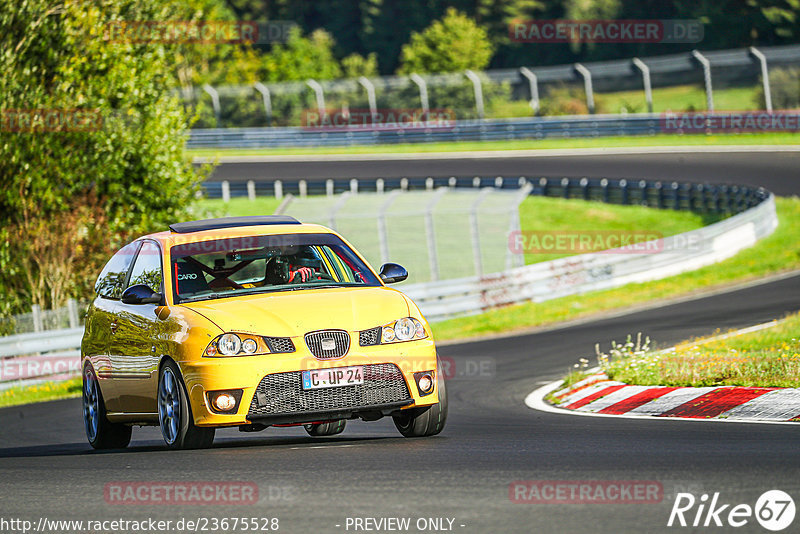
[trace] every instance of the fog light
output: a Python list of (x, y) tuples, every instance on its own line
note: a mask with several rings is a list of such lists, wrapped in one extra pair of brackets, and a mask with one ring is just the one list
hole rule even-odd
[(234, 396), (229, 393), (221, 393), (216, 395), (213, 401), (214, 405), (218, 410), (223, 411), (229, 411), (233, 409), (236, 404), (236, 400)]
[(419, 390), (423, 393), (428, 393), (432, 391), (433, 387), (433, 380), (430, 374), (424, 374), (419, 378), (418, 383)]
[(257, 349), (257, 342), (250, 338), (248, 338), (243, 341), (242, 346), (243, 350), (249, 354), (255, 353)]

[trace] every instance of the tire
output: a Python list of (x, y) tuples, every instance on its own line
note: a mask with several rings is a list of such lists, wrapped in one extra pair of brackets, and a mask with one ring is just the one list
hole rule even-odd
[(191, 407), (189, 402), (186, 388), (177, 365), (171, 360), (167, 360), (162, 367), (159, 374), (158, 391), (158, 400), (159, 423), (165, 443), (169, 449), (192, 449), (207, 448), (212, 445), (215, 433), (215, 428), (204, 428), (194, 425)]
[(437, 387), (439, 394), (439, 402), (433, 406), (416, 409), (410, 409), (403, 412), (399, 415), (393, 416), (394, 423), (397, 428), (404, 437), (423, 437), (432, 436), (440, 433), (443, 429), (446, 422), (448, 410), (448, 405), (446, 389), (444, 377), (442, 370), (441, 365), (437, 365)]
[(131, 439), (132, 427), (127, 425), (108, 422), (105, 405), (96, 375), (91, 366), (86, 365), (83, 374), (82, 400), (84, 425), (88, 441), (94, 449), (118, 449), (127, 447)]
[(346, 419), (341, 419), (339, 420), (317, 424), (307, 424), (303, 426), (310, 436), (316, 437), (337, 435), (344, 431), (346, 424)]

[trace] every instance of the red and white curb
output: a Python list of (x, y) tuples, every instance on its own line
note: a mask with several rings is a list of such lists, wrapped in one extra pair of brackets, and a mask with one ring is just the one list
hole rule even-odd
[[(564, 389), (562, 380), (544, 386), (531, 393), (525, 400), (526, 405), (536, 410), (577, 415), (619, 417), (655, 417), (691, 420), (770, 423), (787, 423), (800, 422), (800, 389), (780, 388), (724, 386), (718, 387), (679, 387), (630, 385), (611, 380), (603, 372), (598, 372)], [(550, 394), (557, 402), (553, 405), (544, 400)]]

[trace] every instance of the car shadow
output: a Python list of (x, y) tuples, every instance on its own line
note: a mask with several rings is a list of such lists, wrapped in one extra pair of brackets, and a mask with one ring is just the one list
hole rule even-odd
[[(122, 449), (94, 450), (86, 443), (76, 443), (0, 448), (0, 458), (18, 458), (41, 457), (96, 455), (119, 454), (139, 454), (169, 451), (164, 444), (153, 441), (134, 441), (129, 447)], [(350, 437), (342, 436), (328, 438), (322, 437), (272, 437), (260, 439), (244, 439), (228, 438), (214, 443), (211, 448), (203, 450), (210, 451), (221, 449), (238, 449), (260, 447), (275, 449), (283, 449), (288, 447), (311, 448), (309, 447), (352, 445), (358, 443), (404, 440), (406, 438), (389, 436), (356, 436)]]

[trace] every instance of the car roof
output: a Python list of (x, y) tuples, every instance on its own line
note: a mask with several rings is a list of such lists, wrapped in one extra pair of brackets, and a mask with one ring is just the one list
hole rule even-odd
[[(330, 229), (321, 225), (302, 223), (291, 217), (285, 216), (255, 216), (253, 217), (230, 217), (215, 219), (210, 219), (170, 225), (170, 230), (150, 234), (142, 237), (155, 240), (161, 243), (164, 248), (169, 248), (174, 245), (219, 239), (236, 238), (258, 235), (273, 235), (303, 233), (316, 233), (337, 234)], [(183, 231), (176, 232), (176, 228)]]
[(186, 222), (174, 223), (168, 227), (172, 232), (184, 234), (224, 228), (232, 228), (246, 226), (256, 226), (286, 224), (301, 224), (298, 220), (293, 217), (285, 215), (270, 215), (266, 216), (244, 216), (207, 219)]

